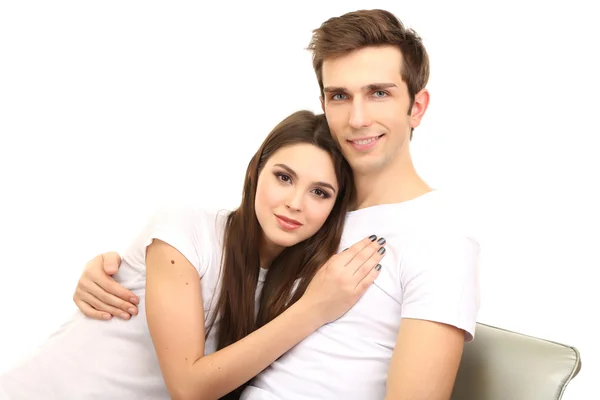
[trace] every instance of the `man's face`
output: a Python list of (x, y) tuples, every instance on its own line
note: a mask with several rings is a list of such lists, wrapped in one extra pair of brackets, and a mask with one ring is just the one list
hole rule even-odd
[(368, 174), (380, 172), (394, 165), (401, 165), (402, 158), (408, 157), (410, 133), (411, 128), (419, 125), (424, 110), (419, 102), (425, 90), (418, 93), (416, 105), (410, 108), (410, 100), (407, 87), (400, 73), (403, 60), (400, 50), (391, 46), (383, 47), (367, 47), (338, 58), (326, 59), (323, 64), (322, 71), (324, 94), (322, 105), (333, 136), (339, 142), (344, 155), (356, 174)]

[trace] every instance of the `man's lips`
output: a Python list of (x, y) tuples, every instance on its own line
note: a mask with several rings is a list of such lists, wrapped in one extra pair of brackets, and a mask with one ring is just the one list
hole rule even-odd
[(357, 138), (358, 139), (346, 140), (351, 144), (353, 148), (360, 151), (364, 151), (369, 150), (374, 147), (377, 143), (384, 135), (383, 134), (376, 136), (372, 136)]
[(360, 145), (365, 145), (373, 142), (377, 140), (383, 136), (383, 134), (379, 135), (359, 138), (357, 139), (348, 140), (349, 142)]

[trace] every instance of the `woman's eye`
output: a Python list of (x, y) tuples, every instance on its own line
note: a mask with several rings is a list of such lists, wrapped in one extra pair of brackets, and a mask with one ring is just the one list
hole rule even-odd
[(281, 181), (286, 183), (290, 183), (291, 181), (291, 177), (288, 176), (288, 175), (280, 173), (276, 173), (277, 178)]
[(312, 192), (315, 194), (320, 197), (325, 198), (329, 198), (329, 194), (326, 192), (320, 189), (316, 189)]

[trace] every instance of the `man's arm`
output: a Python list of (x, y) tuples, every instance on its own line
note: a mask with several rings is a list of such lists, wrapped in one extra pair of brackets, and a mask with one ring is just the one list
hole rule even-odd
[(401, 324), (388, 374), (386, 400), (446, 400), (450, 399), (462, 353), (464, 344), (465, 332), (453, 326), (436, 322), (405, 318)]
[(479, 256), (479, 243), (471, 237), (441, 231), (415, 238), (407, 247), (404, 255), (401, 273), (401, 282), (403, 293), (400, 328), (387, 379), (387, 399), (402, 400), (450, 400), (465, 341), (473, 340), (479, 304), (478, 266)]

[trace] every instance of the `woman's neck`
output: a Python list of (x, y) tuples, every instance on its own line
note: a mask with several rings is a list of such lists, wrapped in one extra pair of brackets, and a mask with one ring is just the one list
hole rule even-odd
[(263, 232), (259, 249), (259, 259), (261, 268), (268, 269), (273, 261), (283, 250), (283, 248), (273, 243), (269, 240), (266, 237)]

